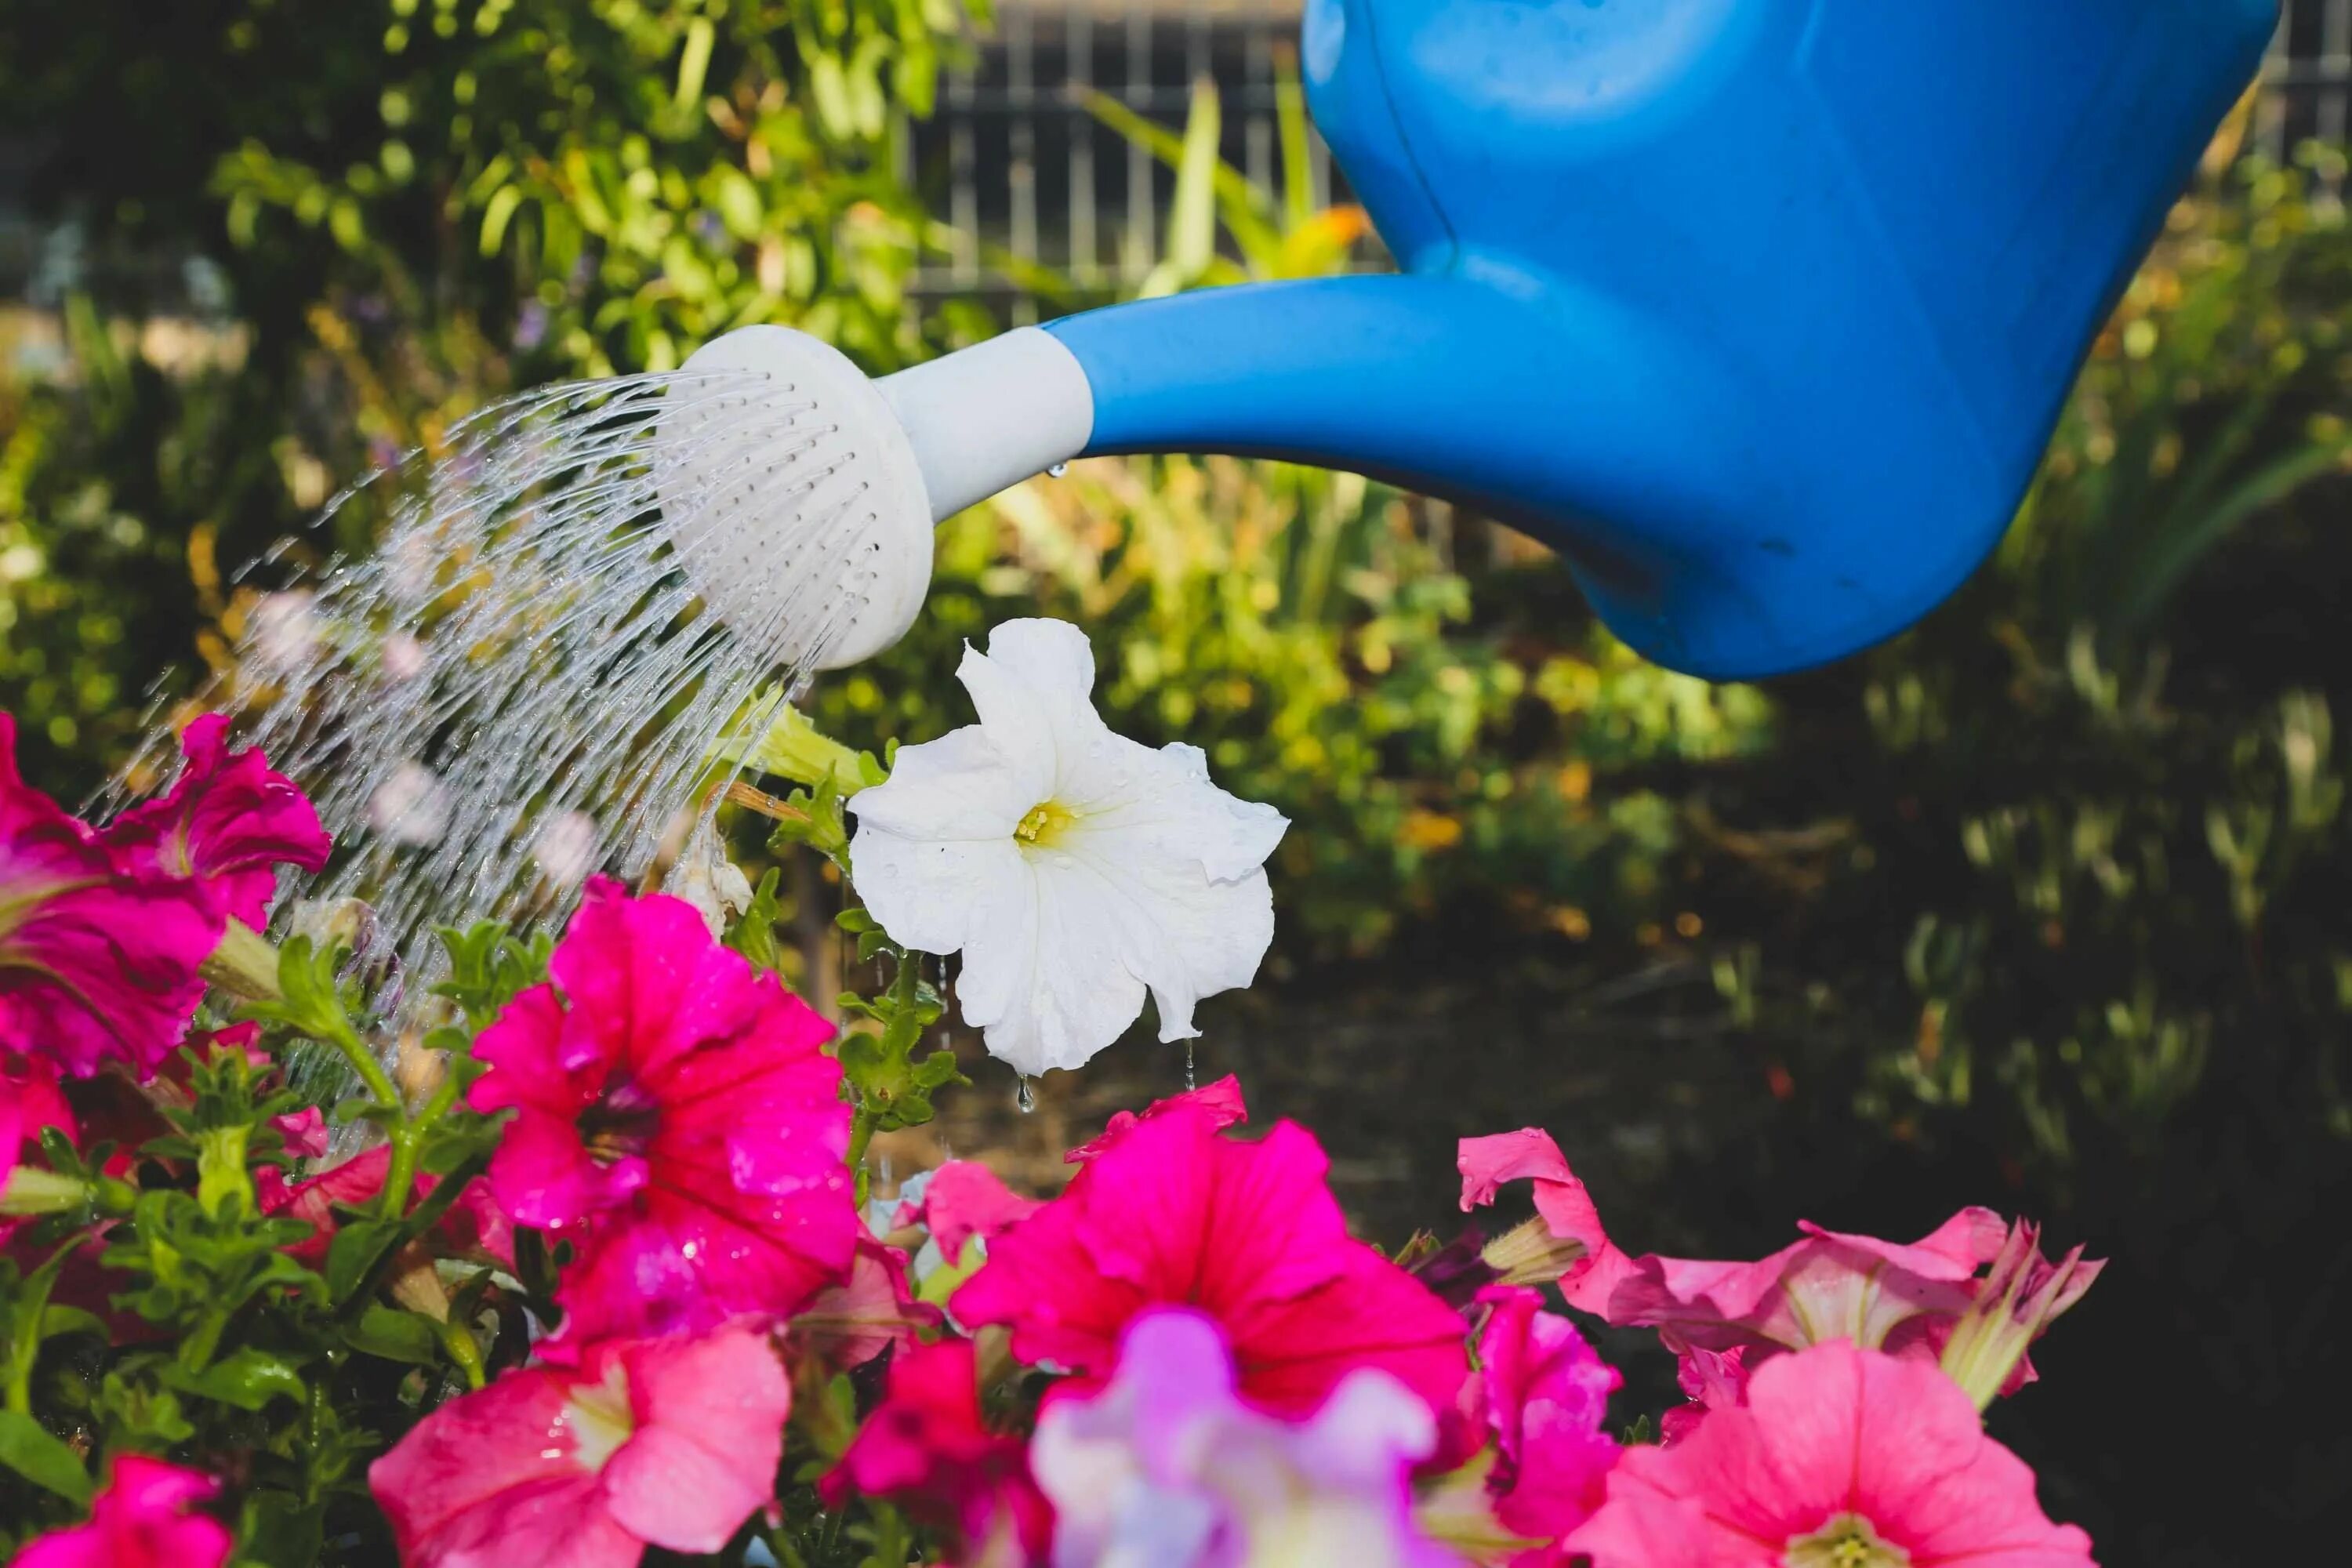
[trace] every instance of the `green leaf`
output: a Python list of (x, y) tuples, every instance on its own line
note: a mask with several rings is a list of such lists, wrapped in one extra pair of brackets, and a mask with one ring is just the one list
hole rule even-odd
[(422, 1365), (435, 1364), (438, 1358), (438, 1337), (434, 1324), (422, 1315), (381, 1305), (370, 1305), (357, 1321), (342, 1329), (344, 1342), (363, 1353), (393, 1361)]
[(93, 1491), (92, 1482), (79, 1458), (68, 1446), (21, 1412), (0, 1410), (0, 1463), (30, 1481), (81, 1507), (88, 1507)]
[(302, 1399), (306, 1391), (304, 1381), (295, 1368), (278, 1356), (254, 1347), (240, 1350), (195, 1373), (170, 1362), (158, 1365), (157, 1375), (166, 1384), (183, 1393), (210, 1399), (247, 1411), (259, 1411), (276, 1398)]
[(347, 1301), (398, 1238), (402, 1228), (400, 1222), (377, 1218), (348, 1220), (341, 1224), (330, 1243), (324, 1273), (330, 1298), (336, 1302)]
[(52, 1303), (44, 1308), (38, 1337), (44, 1341), (72, 1334), (92, 1334), (104, 1338), (107, 1332), (104, 1321), (91, 1312), (78, 1308)]

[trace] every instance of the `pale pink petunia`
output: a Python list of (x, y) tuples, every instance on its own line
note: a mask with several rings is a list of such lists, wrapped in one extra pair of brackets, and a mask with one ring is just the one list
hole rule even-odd
[(1714, 1413), (1687, 1440), (1671, 1448), (1633, 1447), (1610, 1476), (1604, 1507), (1565, 1543), (1601, 1568), (2086, 1568), (2092, 1564), (2089, 1540), (2079, 1529), (2053, 1523), (2037, 1505), (2032, 1469), (1984, 1433), (1973, 1401), (1934, 1366), (1835, 1342), (1772, 1359), (1755, 1372), (1746, 1406)]
[(1094, 1395), (1050, 1400), (1039, 1418), (1030, 1460), (1056, 1512), (1052, 1568), (1444, 1568), (1459, 1560), (1423, 1536), (1413, 1521), (1412, 1472), (1437, 1444), (1436, 1422), (1423, 1402), (1381, 1370), (1361, 1367), (1340, 1381), (1317, 1408), (1296, 1422), (1268, 1415), (1237, 1397), (1234, 1359), (1215, 1322), (1192, 1310), (1162, 1310), (1143, 1314), (1127, 1328), (1115, 1375)]
[(840, 1509), (852, 1492), (897, 1502), (917, 1519), (955, 1535), (963, 1550), (957, 1562), (1034, 1562), (1041, 1558), (1051, 1531), (1051, 1510), (1032, 1479), (1023, 1440), (991, 1426), (982, 1413), (974, 1347), (969, 1340), (950, 1339), (903, 1348), (889, 1364), (883, 1400), (861, 1426), (838, 1464), (819, 1480), (819, 1496), (828, 1508)]
[(788, 1379), (764, 1332), (735, 1326), (698, 1338), (604, 1342), (586, 1349), (576, 1367), (535, 1366), (509, 1373), (488, 1386), (437, 1408), (371, 1468), (368, 1480), (409, 1568), (503, 1568), (530, 1563), (564, 1564), (568, 1568), (630, 1568), (649, 1544), (688, 1554), (717, 1552), (751, 1513), (771, 1502), (791, 1398)]
[(1190, 1104), (1142, 1121), (1077, 1172), (1066, 1192), (990, 1242), (988, 1261), (950, 1301), (960, 1323), (1008, 1325), (1015, 1356), (1070, 1372), (1083, 1386), (1109, 1377), (1126, 1324), (1152, 1306), (1191, 1306), (1216, 1321), (1233, 1342), (1244, 1398), (1278, 1415), (1314, 1411), (1348, 1373), (1367, 1365), (1383, 1369), (1436, 1411), (1452, 1407), (1468, 1369), (1461, 1318), (1423, 1284), (1350, 1235), (1327, 1184), (1328, 1162), (1313, 1136), (1286, 1121), (1255, 1142), (1223, 1136), (1215, 1111)]
[(945, 1315), (936, 1306), (914, 1300), (909, 1287), (908, 1254), (872, 1237), (861, 1237), (847, 1280), (823, 1289), (790, 1319), (789, 1338), (796, 1351), (813, 1354), (832, 1369), (842, 1372), (865, 1364), (886, 1352), (910, 1344), (919, 1331), (939, 1328)]
[(840, 1066), (822, 1049), (832, 1027), (768, 973), (715, 941), (692, 906), (671, 897), (630, 898), (616, 883), (597, 878), (551, 961), (551, 983), (523, 991), (477, 1040), (474, 1053), (490, 1069), (469, 1089), (469, 1103), (485, 1113), (512, 1110), (487, 1178), (499, 1204), (514, 1221), (572, 1241), (580, 1255), (564, 1272), (557, 1299), (567, 1315), (550, 1354), (608, 1334), (688, 1331), (748, 1313), (778, 1320), (848, 1275), (860, 1234), (845, 1154), (849, 1111), (839, 1099)]
[(0, 1047), (45, 1057), (73, 1077), (88, 1077), (108, 1060), (121, 1060), (143, 1079), (177, 1047), (204, 992), (197, 968), (219, 942), (224, 919), (194, 882), (147, 870), (127, 870), (89, 828), (23, 781), (16, 765), (14, 717), (0, 711)]
[(919, 1202), (902, 1205), (895, 1221), (899, 1225), (922, 1224), (950, 1265), (960, 1262), (965, 1243), (977, 1237), (983, 1243), (1042, 1206), (1039, 1201), (1013, 1193), (987, 1166), (976, 1162), (949, 1162), (930, 1173)]
[(259, 749), (231, 750), (227, 743), (228, 719), (211, 713), (191, 721), (181, 736), (184, 764), (166, 794), (130, 807), (103, 829), (100, 837), (126, 869), (190, 879), (202, 887), (222, 914), (257, 930), (267, 926), (280, 865), (313, 873), (324, 867), (332, 844), (310, 800), (291, 780), (271, 769)]
[(234, 1541), (226, 1524), (196, 1509), (219, 1496), (220, 1483), (209, 1476), (134, 1454), (123, 1454), (114, 1460), (109, 1483), (94, 1499), (91, 1518), (87, 1523), (40, 1536), (13, 1559), (14, 1568), (218, 1568), (227, 1561)]
[(1207, 1112), (1219, 1128), (1236, 1126), (1247, 1121), (1247, 1110), (1237, 1077), (1230, 1074), (1210, 1084), (1155, 1101), (1140, 1113), (1122, 1110), (1112, 1113), (1101, 1135), (1066, 1152), (1065, 1163), (1083, 1163), (1108, 1150), (1140, 1122), (1182, 1106)]

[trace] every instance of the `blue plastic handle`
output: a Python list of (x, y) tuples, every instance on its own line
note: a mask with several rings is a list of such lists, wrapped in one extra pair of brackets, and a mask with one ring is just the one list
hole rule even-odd
[(1274, 456), (1360, 471), (1478, 507), (1559, 547), (1612, 629), (1657, 662), (1717, 679), (1756, 677), (1828, 661), (1903, 629), (1949, 595), (1995, 545), (2027, 487), (2085, 349), (2222, 118), (2251, 79), (2276, 20), (2274, 0), (1308, 0), (1302, 51), (1312, 111), (1403, 272), (1234, 288), (1116, 307), (1053, 322), (1095, 389), (1093, 452), (1214, 451)]

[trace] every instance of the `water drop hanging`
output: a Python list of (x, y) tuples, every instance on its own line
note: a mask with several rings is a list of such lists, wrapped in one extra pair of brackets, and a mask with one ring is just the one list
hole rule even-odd
[(1189, 1092), (1196, 1089), (1195, 1047), (1193, 1039), (1188, 1038), (1184, 1041), (1184, 1089)]
[(1033, 1113), (1036, 1107), (1036, 1100), (1034, 1079), (1023, 1076), (1017, 1081), (1015, 1102), (1017, 1110), (1024, 1114)]
[(1047, 470), (1048, 476), (1056, 479), (1064, 478), (1067, 472), (1069, 465), (1066, 462), (1057, 462), (1051, 465)]

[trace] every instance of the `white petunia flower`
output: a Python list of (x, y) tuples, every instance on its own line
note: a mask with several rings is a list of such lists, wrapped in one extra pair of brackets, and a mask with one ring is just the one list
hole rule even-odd
[(1111, 732), (1089, 703), (1095, 664), (1085, 635), (1066, 622), (1030, 619), (997, 626), (983, 655), (967, 647), (959, 672), (981, 721), (934, 742), (899, 749), (890, 778), (848, 801), (859, 822), (850, 850), (856, 884), (869, 910), (893, 940), (919, 952), (963, 954), (957, 992), (964, 1020), (982, 1029), (988, 1049), (1024, 1076), (1079, 1066), (1118, 1037), (1140, 1014), (1147, 987), (1157, 1001), (1163, 1041), (1192, 1037), (1197, 999), (1249, 984), (1273, 937), (1271, 893), (1263, 867), (1288, 825), (1273, 807), (1242, 801), (1212, 784), (1201, 750), (1176, 743), (1156, 752)]

